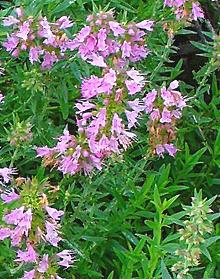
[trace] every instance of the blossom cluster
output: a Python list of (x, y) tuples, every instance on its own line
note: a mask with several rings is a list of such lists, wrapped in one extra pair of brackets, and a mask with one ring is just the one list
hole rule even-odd
[(153, 153), (163, 157), (163, 155), (166, 151), (170, 156), (176, 156), (177, 149), (172, 142), (176, 139), (176, 122), (180, 119), (182, 115), (182, 111), (187, 105), (186, 103), (187, 99), (182, 96), (180, 92), (176, 90), (179, 86), (178, 81), (174, 80), (176, 81), (171, 82), (169, 87), (167, 89), (165, 86), (158, 90), (153, 90), (146, 95), (143, 100), (145, 105), (145, 109), (149, 116), (148, 126), (149, 132), (150, 142)]
[[(149, 52), (144, 43), (147, 32), (152, 31), (153, 21), (147, 20), (137, 23), (120, 24), (114, 20), (112, 11), (106, 13), (102, 12), (96, 15), (90, 15), (87, 20), (89, 25), (81, 29), (74, 40), (75, 46), (80, 57), (89, 63), (102, 69), (102, 76), (93, 75), (84, 79), (81, 86), (81, 97), (76, 104), (76, 112), (78, 132), (77, 136), (71, 136), (66, 127), (64, 133), (58, 140), (56, 146), (52, 147), (45, 146), (37, 148), (37, 156), (43, 158), (44, 165), (58, 168), (64, 174), (74, 174), (82, 170), (88, 175), (94, 168), (101, 169), (104, 160), (114, 154), (118, 154), (125, 150), (137, 139), (137, 135), (130, 130), (137, 127), (139, 118), (145, 113), (150, 115), (150, 137), (156, 152), (161, 157), (166, 150), (173, 157), (177, 150), (171, 142), (175, 139), (175, 123), (181, 116), (181, 111), (186, 105), (185, 101), (180, 92), (175, 90), (178, 86), (178, 82), (174, 81), (168, 89), (163, 88), (160, 95), (155, 90), (149, 93), (143, 98), (143, 92), (145, 84), (145, 78), (141, 73), (129, 64), (145, 58)], [(161, 98), (163, 105), (159, 104)]]
[(197, 20), (199, 19), (197, 18), (204, 18), (204, 13), (201, 7), (199, 2), (196, 0), (164, 0), (164, 5), (169, 7), (173, 7), (174, 8), (174, 12), (178, 20), (182, 19)]
[(65, 32), (65, 29), (72, 27), (73, 23), (67, 16), (63, 16), (54, 23), (49, 23), (46, 17), (38, 17), (36, 20), (33, 16), (26, 17), (22, 8), (16, 8), (16, 16), (11, 15), (3, 19), (3, 26), (13, 27), (13, 32), (8, 35), (8, 39), (3, 44), (7, 51), (11, 53), (13, 56), (18, 57), (23, 50), (29, 53), (29, 59), (32, 64), (36, 62), (42, 62), (40, 66), (44, 69), (48, 69), (51, 68), (53, 64), (63, 57), (66, 50), (71, 49), (72, 40), (68, 38)]
[(92, 64), (92, 65), (104, 68), (108, 67), (108, 58), (113, 56), (112, 62), (115, 66), (124, 67), (129, 61), (136, 62), (144, 58), (148, 55), (149, 51), (145, 44), (144, 36), (146, 35), (146, 32), (152, 31), (154, 22), (151, 20), (147, 20), (137, 23), (121, 24), (114, 19), (114, 15), (112, 11), (107, 12), (101, 12), (94, 15), (89, 15), (87, 19), (88, 25), (82, 28), (73, 41), (72, 48), (77, 49), (80, 57), (84, 60)]
[[(32, 270), (26, 271), (22, 279), (49, 278), (46, 276), (50, 275), (50, 278), (57, 279), (61, 278), (56, 273), (58, 266), (62, 266), (66, 268), (70, 267), (74, 260), (72, 251), (68, 250), (64, 250), (54, 255), (44, 254), (40, 254), (42, 243), (48, 244), (57, 247), (59, 243), (62, 239), (59, 232), (60, 224), (60, 217), (65, 213), (50, 206), (49, 206), (46, 194), (43, 192), (45, 185), (38, 182), (35, 178), (31, 179), (18, 178), (14, 181), (12, 175), (16, 174), (16, 170), (9, 168), (2, 168), (0, 171), (0, 175), (2, 179), (1, 184), (4, 185), (10, 182), (14, 187), (11, 188), (5, 187), (1, 195), (1, 199), (4, 205), (5, 209), (3, 216), (3, 224), (0, 228), (0, 240), (10, 239), (11, 246), (16, 248), (17, 254), (15, 261), (15, 263), (21, 263), (28, 268), (32, 266)], [(24, 249), (19, 249), (21, 247)]]

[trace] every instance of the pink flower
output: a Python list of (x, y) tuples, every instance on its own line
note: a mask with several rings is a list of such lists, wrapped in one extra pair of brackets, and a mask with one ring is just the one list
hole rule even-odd
[(38, 157), (43, 157), (52, 155), (54, 152), (54, 148), (50, 148), (46, 146), (42, 147), (40, 147), (36, 148), (37, 156)]
[(106, 30), (107, 29), (103, 28), (101, 29), (100, 29), (97, 36), (98, 40), (97, 46), (99, 51), (103, 51), (107, 48), (106, 43), (107, 33), (106, 35)]
[(9, 168), (3, 167), (5, 168), (0, 168), (0, 176), (2, 177), (4, 182), (7, 183), (12, 180), (12, 177), (11, 176), (17, 173), (15, 168)]
[(137, 121), (138, 113), (135, 111), (131, 111), (125, 110), (125, 112), (128, 122), (128, 129), (131, 129), (134, 125), (135, 127), (135, 125)]
[(121, 47), (122, 53), (122, 58), (130, 57), (131, 55), (131, 49), (132, 51), (130, 42), (124, 41)]
[(0, 228), (0, 240), (5, 240), (3, 239), (7, 238), (11, 236), (11, 230), (8, 228)]
[(34, 269), (28, 272), (25, 272), (24, 276), (20, 279), (34, 279), (35, 275), (35, 270)]
[(177, 150), (177, 148), (172, 144), (164, 144), (164, 146), (166, 150), (169, 154), (170, 156), (175, 157)]
[(89, 26), (85, 26), (87, 27), (82, 28), (78, 35), (76, 36), (78, 37), (76, 37), (79, 42), (84, 42), (84, 41), (89, 35), (91, 31), (91, 27)]
[(136, 70), (135, 71), (133, 67), (131, 70), (127, 71), (126, 72), (128, 76), (132, 79), (138, 84), (142, 84), (144, 80), (144, 78), (140, 73), (140, 72)]
[(3, 26), (8, 26), (15, 25), (19, 23), (19, 20), (17, 19), (13, 16), (9, 16), (5, 18), (4, 18), (3, 22)]
[(44, 59), (41, 65), (43, 69), (50, 69), (52, 67), (53, 63), (58, 61), (58, 59), (54, 51), (50, 52), (46, 51), (44, 53)]
[(165, 150), (163, 146), (164, 145), (159, 144), (157, 145), (156, 146), (156, 152), (158, 156), (163, 157), (163, 152), (164, 154)]
[(43, 49), (42, 51), (41, 47), (32, 47), (31, 45), (29, 53), (29, 59), (32, 64), (35, 62), (39, 61), (39, 55), (43, 54)]
[(62, 259), (62, 260), (58, 262), (58, 264), (67, 268), (71, 266), (73, 264), (74, 260), (73, 256), (73, 252), (69, 250), (64, 250), (61, 252), (56, 254), (56, 256)]
[(59, 28), (62, 29), (66, 29), (72, 27), (74, 23), (68, 18), (70, 17), (64, 16), (63, 16), (57, 20), (57, 24), (59, 24)]
[(2, 43), (2, 44), (6, 49), (6, 51), (11, 51), (17, 47), (19, 43), (19, 39), (13, 34), (10, 36), (9, 36), (7, 41)]
[(98, 55), (94, 53), (88, 57), (90, 58), (88, 59), (92, 60), (88, 62), (93, 65), (93, 66), (104, 67), (104, 68), (108, 66), (107, 65), (105, 62), (103, 57)]
[(161, 123), (171, 123), (172, 119), (172, 116), (170, 111), (165, 107), (164, 108), (162, 112), (162, 116), (160, 120)]
[(37, 260), (38, 255), (37, 254), (33, 248), (31, 244), (27, 244), (27, 249), (26, 251), (18, 250), (17, 255), (17, 257), (15, 261), (20, 262), (28, 263), (29, 262), (36, 262)]
[(130, 101), (127, 102), (130, 107), (135, 111), (139, 113), (140, 112), (144, 110), (145, 108), (146, 107), (142, 104), (141, 103), (139, 99), (139, 98), (134, 99), (136, 100)]
[(30, 32), (30, 21), (26, 21), (21, 25), (19, 30), (16, 34), (17, 37), (23, 39), (25, 41), (27, 40), (29, 32)]
[(125, 83), (127, 88), (130, 95), (133, 95), (141, 91), (141, 90), (143, 86), (137, 83), (133, 80), (125, 80)]
[(109, 22), (109, 26), (112, 31), (113, 31), (114, 35), (115, 36), (117, 37), (124, 34), (125, 33), (125, 29), (121, 27), (119, 23), (118, 22), (110, 21)]
[(45, 223), (46, 228), (46, 232), (47, 232), (45, 236), (45, 239), (52, 245), (56, 247), (57, 247), (59, 242), (61, 239), (58, 234), (57, 228), (57, 224), (55, 223), (51, 223), (47, 221), (46, 220), (46, 225)]
[(64, 213), (64, 211), (59, 210), (61, 211), (59, 211), (54, 208), (52, 208), (48, 206), (45, 207), (45, 208), (47, 212), (50, 216), (52, 218), (55, 220), (59, 220), (60, 219), (60, 215), (61, 217)]
[(13, 191), (15, 190), (10, 191), (12, 192), (6, 192), (2, 194), (1, 193), (1, 197), (4, 202), (5, 204), (6, 202), (6, 204), (14, 201), (20, 199), (20, 196)]
[(144, 20), (144, 21), (137, 23), (136, 26), (141, 29), (144, 29), (148, 31), (152, 31), (153, 29), (154, 21), (150, 20)]
[(38, 268), (37, 270), (41, 273), (45, 273), (47, 270), (49, 266), (48, 261), (48, 256), (47, 254), (43, 256), (43, 258), (39, 263)]
[(157, 95), (157, 91), (154, 89), (146, 95), (143, 99), (146, 109), (146, 113), (150, 113), (153, 109), (153, 104), (156, 99)]
[(197, 20), (199, 18), (204, 18), (204, 13), (201, 8), (199, 2), (193, 2), (192, 5), (192, 15), (194, 20)]
[(23, 217), (24, 213), (24, 206), (21, 206), (20, 208), (12, 210), (11, 213), (4, 215), (3, 220), (8, 224), (18, 225)]

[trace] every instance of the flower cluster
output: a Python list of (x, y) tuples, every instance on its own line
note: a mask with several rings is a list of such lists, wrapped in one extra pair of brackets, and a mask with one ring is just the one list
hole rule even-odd
[(46, 146), (37, 149), (37, 156), (42, 157), (45, 166), (49, 165), (53, 167), (57, 167), (63, 174), (74, 174), (82, 170), (87, 174), (91, 172), (93, 168), (102, 169), (103, 160), (114, 154), (118, 154), (127, 149), (138, 136), (130, 130), (138, 125), (138, 120), (143, 113), (150, 114), (149, 128), (151, 140), (154, 144), (153, 148), (160, 157), (166, 151), (173, 157), (177, 150), (171, 142), (175, 139), (175, 121), (181, 117), (181, 111), (186, 105), (185, 101), (180, 92), (174, 90), (179, 86), (177, 81), (172, 82), (169, 88), (162, 88), (161, 93), (158, 93), (154, 90), (147, 94), (145, 98), (141, 97), (145, 82), (143, 75), (138, 70), (129, 67), (129, 62), (135, 62), (146, 57), (148, 52), (144, 45), (144, 36), (146, 32), (152, 30), (153, 21), (147, 20), (137, 23), (130, 23), (126, 25), (121, 25), (114, 20), (112, 11), (105, 13), (102, 12), (97, 15), (88, 16), (89, 25), (83, 28), (77, 35), (74, 41), (80, 57), (93, 65), (103, 68), (101, 77), (93, 75), (83, 80), (81, 88), (81, 97), (75, 105), (77, 118), (78, 136), (71, 136), (66, 128), (64, 131), (64, 135), (58, 138), (58, 141), (55, 147), (50, 148)]
[(107, 59), (113, 56), (114, 58), (112, 62), (119, 65), (120, 67), (125, 65), (129, 61), (136, 62), (144, 58), (148, 55), (149, 51), (145, 46), (144, 36), (146, 35), (146, 31), (152, 31), (153, 21), (147, 20), (137, 23), (130, 23), (126, 25), (123, 25), (117, 22), (114, 18), (113, 11), (101, 12), (95, 15), (89, 15), (87, 19), (88, 25), (80, 30), (73, 42), (72, 48), (78, 49), (78, 53), (80, 57), (95, 66), (102, 67), (108, 67)]
[(150, 143), (153, 153), (163, 157), (163, 155), (166, 151), (170, 156), (175, 156), (177, 149), (172, 142), (176, 139), (176, 122), (181, 118), (182, 114), (182, 109), (187, 106), (186, 103), (186, 98), (183, 97), (180, 92), (176, 90), (179, 86), (179, 82), (175, 80), (170, 84), (169, 88), (163, 87), (158, 91), (154, 89), (145, 96), (143, 100), (145, 105), (145, 109), (149, 116), (148, 127), (150, 135)]
[(186, 215), (188, 215), (188, 219), (184, 223), (184, 228), (180, 229), (179, 231), (181, 235), (180, 240), (181, 244), (181, 248), (176, 251), (175, 254), (179, 259), (179, 261), (173, 265), (171, 270), (176, 273), (178, 279), (188, 278), (187, 276), (190, 270), (190, 267), (195, 267), (199, 265), (200, 255), (203, 254), (199, 244), (205, 243), (206, 235), (211, 233), (213, 229), (213, 225), (211, 219), (209, 219), (211, 211), (210, 204), (216, 198), (210, 200), (202, 199), (202, 192), (200, 191), (199, 193), (195, 193), (194, 197), (192, 198), (192, 202), (191, 206), (187, 206), (183, 207), (186, 212)]
[[(31, 179), (18, 178), (18, 179), (12, 181), (12, 175), (15, 174), (15, 169), (4, 168), (0, 170), (0, 175), (2, 178), (2, 184), (10, 182), (15, 186), (11, 189), (7, 188), (2, 192), (1, 197), (3, 203), (5, 207), (5, 211), (3, 215), (4, 224), (0, 227), (0, 241), (9, 238), (11, 241), (11, 246), (17, 248), (17, 256), (14, 262), (22, 263), (28, 267), (32, 266), (31, 270), (26, 272), (22, 278), (25, 279), (44, 278), (44, 275), (50, 275), (50, 278), (58, 279), (60, 278), (57, 274), (58, 267), (61, 266), (68, 268), (73, 262), (73, 253), (67, 249), (52, 256), (45, 254), (41, 255), (40, 251), (41, 251), (42, 242), (57, 247), (62, 238), (60, 237), (59, 228), (60, 226), (59, 221), (64, 212), (49, 206), (47, 198), (44, 192), (46, 183), (39, 183), (35, 178)], [(18, 249), (18, 247), (22, 247), (26, 249)]]
[(56, 146), (52, 148), (46, 147), (36, 149), (39, 157), (44, 157), (44, 165), (50, 165), (55, 166), (65, 174), (68, 173), (72, 175), (82, 170), (87, 174), (93, 170), (93, 168), (101, 169), (103, 160), (115, 153), (119, 154), (122, 150), (126, 150), (136, 138), (136, 134), (130, 131), (131, 128), (135, 127), (139, 116), (144, 107), (137, 95), (141, 92), (144, 86), (144, 78), (138, 71), (133, 68), (129, 68), (129, 62), (135, 62), (146, 57), (149, 51), (144, 45), (144, 37), (147, 31), (152, 31), (153, 21), (147, 20), (137, 23), (130, 23), (126, 25), (121, 25), (114, 20), (112, 11), (106, 13), (102, 12), (98, 14), (89, 16), (87, 20), (90, 24), (83, 28), (76, 36), (74, 43), (80, 57), (95, 66), (104, 68), (100, 77), (94, 75), (82, 81), (81, 92), (81, 99), (76, 103), (77, 115), (78, 136), (76, 137), (70, 135), (66, 128), (63, 135), (59, 138)]
[(164, 0), (164, 5), (169, 7), (173, 7), (174, 8), (174, 12), (178, 20), (183, 19), (196, 20), (199, 18), (204, 18), (204, 13), (201, 8), (200, 3), (196, 0)]
[(7, 41), (2, 44), (13, 56), (18, 57), (22, 51), (29, 51), (29, 59), (32, 64), (36, 62), (42, 61), (41, 66), (44, 70), (45, 69), (51, 68), (53, 64), (63, 57), (66, 50), (71, 49), (72, 40), (67, 37), (65, 33), (65, 29), (71, 27), (73, 24), (67, 16), (60, 17), (55, 23), (49, 23), (46, 17), (40, 17), (35, 20), (32, 16), (26, 17), (22, 8), (16, 8), (16, 17), (11, 15), (7, 17), (3, 20), (3, 25), (6, 26), (13, 27), (13, 31), (8, 37)]

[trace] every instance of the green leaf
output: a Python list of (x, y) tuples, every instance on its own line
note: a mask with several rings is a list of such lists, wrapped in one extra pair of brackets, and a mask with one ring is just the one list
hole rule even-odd
[(172, 278), (169, 273), (165, 264), (163, 260), (161, 260), (161, 267), (162, 279), (172, 279)]

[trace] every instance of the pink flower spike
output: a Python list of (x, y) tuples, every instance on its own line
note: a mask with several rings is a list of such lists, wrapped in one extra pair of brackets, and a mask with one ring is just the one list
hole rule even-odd
[(37, 270), (41, 273), (45, 273), (47, 270), (49, 266), (48, 261), (48, 256), (49, 255), (45, 254), (42, 259), (39, 263), (39, 265)]
[(2, 194), (1, 193), (1, 198), (6, 204), (14, 201), (20, 199), (20, 196), (14, 192), (14, 190), (11, 190), (13, 191), (7, 193), (8, 192), (6, 192)]
[(34, 279), (35, 275), (35, 270), (34, 269), (28, 272), (25, 272), (24, 276), (20, 279)]
[(45, 208), (48, 214), (49, 214), (51, 218), (55, 220), (59, 220), (60, 219), (60, 215), (61, 217), (64, 213), (65, 212), (61, 210), (59, 211), (54, 208), (47, 206)]
[(18, 250), (17, 255), (17, 257), (15, 261), (20, 262), (27, 263), (32, 262), (36, 262), (37, 260), (38, 255), (37, 254), (33, 248), (31, 244), (27, 244), (27, 249), (26, 251)]
[(137, 23), (136, 26), (141, 29), (144, 29), (148, 31), (153, 31), (153, 29), (154, 21), (150, 20), (144, 20), (144, 21)]

